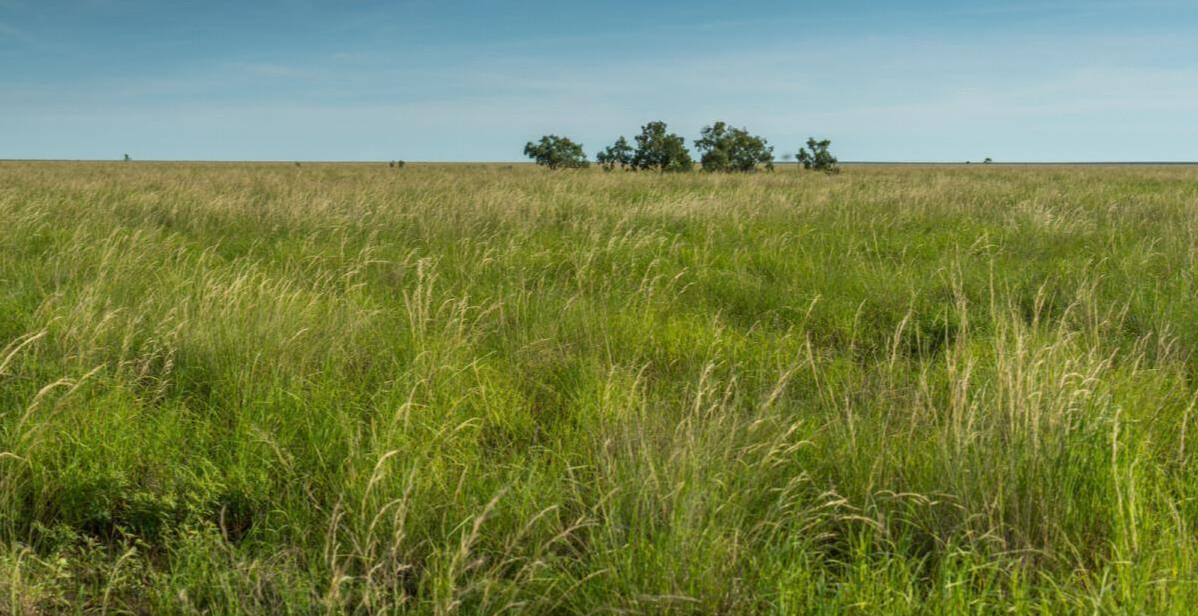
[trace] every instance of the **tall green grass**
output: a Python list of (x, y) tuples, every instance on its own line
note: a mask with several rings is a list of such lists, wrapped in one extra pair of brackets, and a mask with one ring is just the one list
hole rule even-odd
[(1198, 170), (1191, 168), (850, 168), (835, 178), (789, 171), (740, 177), (545, 172), (526, 167), (204, 165), (4, 163), (0, 176), (0, 613), (565, 614), (1184, 614), (1198, 611), (1198, 466), (1194, 459), (1198, 319)]

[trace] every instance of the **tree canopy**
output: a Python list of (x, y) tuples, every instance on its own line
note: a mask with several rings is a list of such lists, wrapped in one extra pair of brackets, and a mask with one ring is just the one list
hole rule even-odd
[(701, 154), (702, 170), (709, 172), (754, 172), (761, 166), (768, 170), (773, 170), (773, 149), (764, 138), (750, 134), (747, 129), (730, 127), (724, 121), (717, 121), (712, 126), (703, 127), (700, 138), (695, 143), (696, 148)]
[(801, 148), (796, 157), (805, 169), (824, 172), (830, 175), (839, 173), (838, 159), (829, 152), (831, 141), (826, 139), (818, 141), (810, 137), (807, 142), (807, 148)]
[(676, 134), (667, 132), (667, 124), (658, 120), (643, 126), (640, 134), (635, 137), (636, 148), (632, 158), (632, 166), (637, 169), (663, 172), (688, 172), (693, 170), (693, 161), (686, 147), (684, 138)]
[(613, 169), (618, 165), (622, 168), (627, 168), (633, 163), (633, 149), (625, 138), (621, 135), (615, 143), (597, 154), (596, 158), (597, 162), (603, 166), (604, 170), (609, 171)]
[(556, 170), (566, 168), (571, 169), (588, 167), (589, 163), (581, 144), (576, 143), (568, 138), (555, 135), (542, 136), (539, 142), (528, 142), (524, 149), (524, 154), (534, 160), (536, 164)]

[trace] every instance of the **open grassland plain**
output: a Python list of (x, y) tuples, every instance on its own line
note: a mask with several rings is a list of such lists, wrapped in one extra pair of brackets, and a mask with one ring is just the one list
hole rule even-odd
[(97, 164), (4, 163), (0, 165), (0, 613), (289, 614), (1198, 614), (1198, 167), (849, 167), (836, 178), (790, 170), (747, 176), (550, 172), (523, 166)]

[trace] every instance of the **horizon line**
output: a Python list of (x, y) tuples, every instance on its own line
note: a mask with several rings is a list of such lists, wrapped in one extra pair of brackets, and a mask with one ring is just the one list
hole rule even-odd
[[(0, 163), (149, 163), (244, 164), (387, 164), (391, 162), (420, 165), (521, 165), (536, 166), (535, 162), (524, 160), (487, 160), (465, 161), (415, 160), (388, 160), (344, 159), (340, 160), (318, 159), (137, 159), (125, 160), (118, 158), (106, 159), (34, 158), (0, 158)], [(852, 161), (839, 161), (839, 165), (958, 165), (962, 166), (1039, 165), (1198, 165), (1198, 160), (1141, 160), (1119, 161), (1115, 160), (1061, 161), (1030, 160), (1026, 161), (959, 161), (910, 160), (906, 161), (888, 160), (856, 160)], [(777, 166), (799, 166), (799, 161), (771, 161)]]

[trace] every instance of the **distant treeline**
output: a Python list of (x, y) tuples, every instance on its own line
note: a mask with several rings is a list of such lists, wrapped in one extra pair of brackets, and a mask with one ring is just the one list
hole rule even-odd
[[(609, 172), (618, 168), (629, 171), (686, 172), (694, 170), (694, 161), (683, 137), (669, 132), (665, 122), (655, 121), (642, 126), (640, 134), (634, 137), (635, 147), (623, 135), (596, 155), (596, 162)], [(721, 120), (704, 127), (694, 145), (700, 156), (701, 169), (708, 172), (743, 173), (774, 169), (774, 149), (764, 138), (751, 134), (746, 128), (734, 128)], [(546, 134), (537, 142), (527, 142), (523, 153), (540, 165), (553, 170), (587, 168), (591, 164), (581, 144), (567, 137)], [(837, 158), (829, 152), (830, 140), (809, 138), (806, 146), (793, 155), (789, 153), (783, 155), (784, 160), (796, 159), (806, 169), (836, 174), (839, 170)]]

